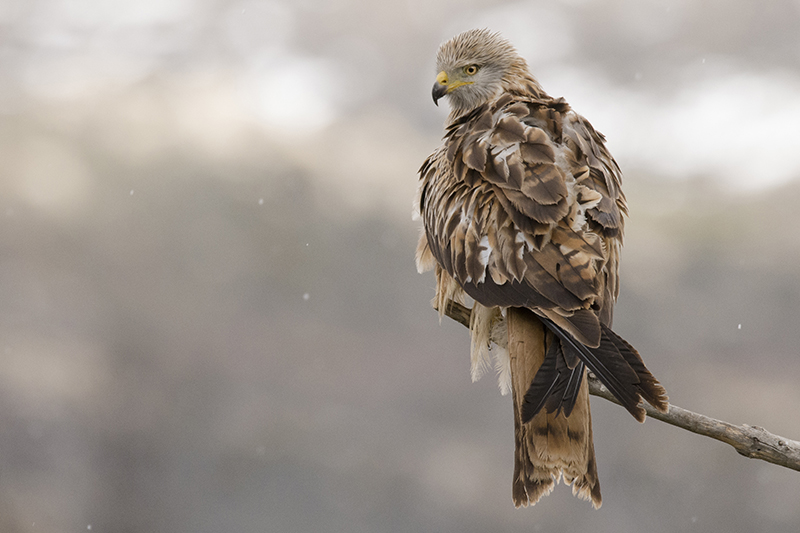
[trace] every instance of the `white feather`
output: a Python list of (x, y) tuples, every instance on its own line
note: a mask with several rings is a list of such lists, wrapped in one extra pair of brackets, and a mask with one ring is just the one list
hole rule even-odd
[(472, 309), (470, 322), (471, 338), (471, 375), (473, 383), (479, 379), (490, 365), (490, 359), (489, 352), (493, 322), (496, 314), (496, 308), (486, 307), (476, 302)]
[(483, 249), (479, 255), (479, 261), (481, 265), (485, 266), (488, 264), (488, 260), (490, 256), (492, 251), (492, 247), (490, 246), (488, 236), (482, 236), (479, 244)]
[(428, 245), (428, 243), (424, 228), (421, 228), (421, 232), (417, 248), (415, 255), (415, 259), (418, 273), (422, 273), (435, 268), (436, 262)]
[(500, 313), (498, 313), (498, 320), (496, 320), (492, 328), (491, 335), (492, 340), (497, 344), (493, 350), (495, 358), (495, 370), (498, 376), (498, 384), (502, 395), (508, 395), (511, 391), (511, 378), (510, 359), (507, 347), (507, 323)]
[(433, 301), (434, 306), (438, 311), (440, 324), (445, 313), (445, 309), (450, 300), (454, 301), (463, 305), (465, 293), (461, 288), (449, 274), (437, 264), (435, 270), (437, 281), (436, 294)]

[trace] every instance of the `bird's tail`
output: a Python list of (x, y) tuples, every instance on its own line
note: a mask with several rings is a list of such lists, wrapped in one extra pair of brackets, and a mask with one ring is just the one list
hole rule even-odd
[[(586, 372), (582, 359), (563, 357), (559, 339), (546, 330), (541, 320), (529, 310), (520, 308), (507, 308), (508, 341), (513, 399), (516, 443), (513, 485), (513, 499), (517, 507), (535, 504), (542, 496), (549, 494), (562, 476), (566, 484), (572, 484), (573, 494), (592, 503), (598, 509), (602, 502), (594, 452), (587, 380), (583, 378)], [(542, 375), (556, 375), (562, 377), (544, 385), (547, 390), (540, 391), (534, 396), (543, 398), (532, 418), (527, 417), (533, 412), (526, 401), (532, 399), (528, 392), (535, 385), (534, 378), (544, 365)]]

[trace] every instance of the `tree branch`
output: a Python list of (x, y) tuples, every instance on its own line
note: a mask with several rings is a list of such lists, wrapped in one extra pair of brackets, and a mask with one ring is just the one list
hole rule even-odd
[[(684, 409), (671, 404), (667, 413), (661, 413), (645, 402), (643, 406), (648, 416), (701, 435), (709, 437), (731, 445), (740, 455), (762, 460), (795, 470), (800, 471), (800, 442), (784, 438), (773, 434), (758, 426), (736, 425)], [(472, 310), (456, 302), (450, 301), (445, 312), (447, 316), (469, 328)], [(589, 378), (589, 394), (601, 397), (619, 405), (619, 402), (597, 378)]]

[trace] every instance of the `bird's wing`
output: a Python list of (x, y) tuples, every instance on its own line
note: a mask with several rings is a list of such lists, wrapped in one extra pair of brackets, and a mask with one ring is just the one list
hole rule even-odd
[(455, 120), (448, 128), (443, 148), (422, 164), (419, 206), (426, 230), (428, 251), (468, 294), (484, 305), (527, 307), (546, 317), (588, 346), (599, 346), (601, 336), (600, 321), (609, 326), (616, 290), (616, 260), (622, 235), (625, 200), (620, 189), (620, 171), (604, 145), (604, 138), (562, 100), (506, 95)]
[(526, 307), (540, 316), (541, 322), (561, 340), (553, 353), (565, 359), (549, 361), (525, 394), (521, 414), (524, 423), (542, 409), (571, 411), (584, 372), (572, 372), (581, 362), (596, 375), (637, 419), (644, 420), (645, 411), (637, 405), (642, 397), (663, 411), (668, 407), (665, 391), (643, 364), (637, 352), (610, 329), (612, 307), (617, 294), (617, 259), (621, 243), (625, 202), (620, 187), (620, 171), (603, 144), (603, 137), (561, 100), (504, 96), (459, 118), (448, 127), (444, 146), (422, 165), (419, 203), (428, 242), (417, 251), (420, 264), (434, 260), (450, 279), (483, 306)]

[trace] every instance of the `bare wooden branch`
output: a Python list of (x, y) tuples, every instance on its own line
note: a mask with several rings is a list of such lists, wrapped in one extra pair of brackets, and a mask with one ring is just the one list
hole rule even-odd
[[(736, 425), (684, 409), (670, 404), (668, 413), (661, 413), (645, 402), (644, 407), (648, 416), (701, 435), (709, 437), (731, 445), (738, 453), (744, 456), (762, 460), (792, 469), (800, 471), (800, 442), (775, 435), (760, 427), (747, 425)], [(471, 309), (450, 300), (444, 314), (469, 328)], [(590, 394), (601, 397), (614, 403), (620, 404), (612, 394), (596, 379), (590, 377), (589, 384)]]

